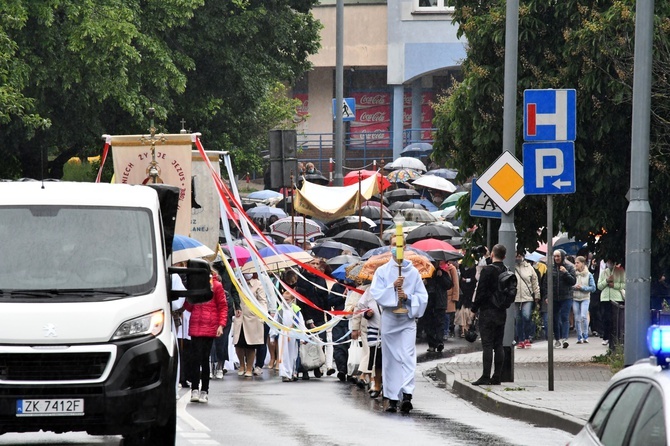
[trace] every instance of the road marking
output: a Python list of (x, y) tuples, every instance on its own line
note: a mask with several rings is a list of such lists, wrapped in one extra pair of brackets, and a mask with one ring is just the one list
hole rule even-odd
[(201, 432), (210, 432), (210, 429), (191, 415), (187, 413), (186, 409), (187, 405), (190, 400), (190, 392), (186, 392), (179, 400), (177, 404), (177, 412), (179, 419), (180, 419), (193, 428), (193, 430)]

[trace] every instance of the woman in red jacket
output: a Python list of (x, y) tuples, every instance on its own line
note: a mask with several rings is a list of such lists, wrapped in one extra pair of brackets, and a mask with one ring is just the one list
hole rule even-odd
[(210, 370), (209, 363), (209, 356), (214, 338), (221, 336), (226, 325), (228, 309), (226, 296), (218, 274), (212, 270), (212, 283), (213, 297), (210, 301), (200, 304), (191, 304), (187, 302), (183, 305), (191, 314), (189, 329), (189, 334), (191, 338), (190, 375), (193, 379), (190, 402), (208, 403), (209, 377)]

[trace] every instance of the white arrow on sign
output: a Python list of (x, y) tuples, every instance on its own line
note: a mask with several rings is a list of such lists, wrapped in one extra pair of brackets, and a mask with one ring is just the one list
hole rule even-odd
[(569, 181), (563, 181), (559, 179), (554, 182), (551, 184), (555, 187), (559, 189), (560, 189), (564, 186), (571, 186), (573, 182)]

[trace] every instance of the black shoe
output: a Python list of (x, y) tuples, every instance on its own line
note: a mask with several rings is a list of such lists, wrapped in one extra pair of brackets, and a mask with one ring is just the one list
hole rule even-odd
[(329, 369), (328, 369), (326, 374), (328, 375), (326, 376), (330, 376), (333, 375), (336, 371), (335, 369), (331, 368)]
[(353, 384), (356, 384), (357, 382), (357, 378), (351, 375), (347, 375), (347, 381)]
[(485, 385), (489, 385), (491, 384), (491, 380), (489, 378), (481, 377), (479, 379), (471, 383), (472, 385), (477, 386)]
[(389, 404), (387, 408), (386, 407), (386, 412), (390, 412), (393, 413), (397, 412), (397, 408), (398, 402), (397, 400), (389, 400)]
[(357, 380), (356, 384), (359, 388), (363, 389), (365, 388), (367, 384), (365, 380), (361, 379), (358, 379), (360, 380)]
[(379, 397), (381, 393), (382, 392), (378, 390), (374, 390), (370, 392), (370, 397), (374, 399)]
[(492, 385), (501, 385), (501, 380), (496, 378), (492, 378), (489, 384)]
[(400, 411), (403, 413), (408, 414), (413, 408), (413, 406), (410, 400), (403, 400), (401, 404)]
[(444, 344), (439, 344), (436, 349), (438, 353), (439, 352), (442, 352), (444, 349)]
[(316, 369), (315, 368), (314, 373), (315, 378), (318, 378), (322, 377), (322, 373), (320, 369)]
[(308, 372), (303, 372), (302, 375), (302, 380), (309, 380), (310, 378), (308, 374)]
[(338, 372), (337, 374), (337, 378), (342, 382), (345, 382), (346, 380), (346, 374), (342, 372)]

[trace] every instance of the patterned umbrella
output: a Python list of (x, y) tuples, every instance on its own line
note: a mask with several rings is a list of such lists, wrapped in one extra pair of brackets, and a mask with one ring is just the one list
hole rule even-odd
[[(389, 262), (392, 256), (391, 252), (389, 252), (370, 257), (363, 265), (357, 277), (357, 278), (365, 280), (372, 280), (375, 272), (379, 267)], [(435, 268), (429, 259), (412, 251), (406, 251), (404, 254), (404, 258), (410, 261), (417, 269), (422, 278), (428, 278), (432, 276), (435, 270)]]
[(304, 219), (300, 217), (292, 218), (294, 217), (287, 217), (277, 221), (270, 226), (270, 232), (274, 235), (282, 235), (285, 237), (291, 237), (289, 236), (311, 238), (319, 235), (323, 235), (323, 233), (320, 225), (311, 219)]
[(399, 182), (404, 183), (412, 181), (420, 177), (422, 175), (419, 171), (411, 169), (398, 169), (400, 170), (395, 170), (388, 174), (386, 178), (393, 183), (397, 183)]

